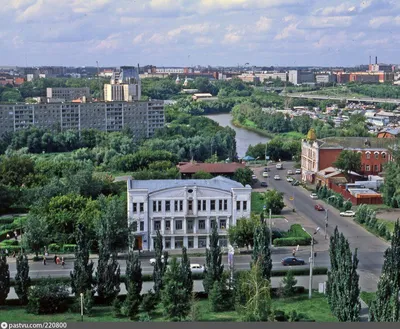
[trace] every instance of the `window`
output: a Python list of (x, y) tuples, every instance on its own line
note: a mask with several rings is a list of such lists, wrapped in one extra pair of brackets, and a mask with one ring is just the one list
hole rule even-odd
[(177, 220), (175, 223), (175, 229), (178, 230), (182, 230), (183, 226), (182, 228), (182, 220)]
[(236, 209), (239, 210), (240, 210), (240, 201), (237, 201), (236, 204)]
[(247, 201), (243, 201), (243, 210), (247, 211)]
[(154, 221), (154, 230), (156, 231), (161, 229), (161, 222), (159, 221)]
[(181, 199), (179, 202), (179, 211), (183, 211), (183, 202)]
[(370, 153), (366, 153), (366, 159), (370, 159)]
[(171, 247), (171, 238), (165, 238), (165, 247), (166, 249), (170, 249)]
[(169, 231), (171, 229), (170, 220), (166, 220), (165, 225), (167, 231)]
[(226, 229), (226, 221), (225, 219), (221, 219), (219, 222), (219, 228), (222, 229)]
[(161, 201), (157, 201), (157, 211), (160, 212), (162, 211), (162, 202)]
[(205, 224), (205, 220), (199, 220), (198, 224), (198, 228), (201, 230), (204, 230), (206, 228)]
[(165, 211), (168, 211), (169, 213), (170, 209), (170, 201), (166, 201), (165, 204)]
[(223, 200), (219, 200), (219, 206), (218, 210), (221, 211), (223, 208)]
[(225, 199), (224, 201), (224, 205), (223, 208), (225, 212), (228, 208), (228, 200)]
[(211, 211), (215, 211), (215, 200), (211, 200), (211, 204), (210, 207)]
[(379, 157), (379, 153), (375, 152), (377, 153), (374, 153), (375, 159), (378, 159)]
[(134, 203), (132, 204), (133, 212), (137, 212), (137, 203)]
[(223, 239), (223, 238), (219, 240), (219, 246), (222, 247), (227, 247), (227, 239)]
[(153, 212), (156, 212), (157, 210), (157, 202), (155, 201), (153, 201)]
[(378, 170), (378, 165), (374, 165), (374, 172), (378, 172), (379, 168)]
[(144, 203), (140, 202), (142, 203), (139, 203), (139, 210), (141, 213), (144, 212)]
[(194, 201), (190, 200), (188, 202), (188, 211), (192, 211), (193, 209), (193, 202)]
[(177, 211), (178, 211), (179, 207), (179, 202), (178, 201), (174, 201), (174, 210)]
[(207, 238), (205, 237), (199, 237), (198, 240), (198, 247), (201, 248), (205, 248), (207, 243)]
[(366, 165), (366, 171), (369, 172), (370, 170), (370, 165)]
[(183, 247), (183, 237), (175, 237), (175, 249), (179, 249)]
[(386, 159), (386, 153), (382, 153), (382, 158), (385, 159)]
[(210, 227), (212, 229), (215, 227), (216, 223), (216, 221), (215, 220), (211, 220), (210, 223), (211, 224)]
[(194, 237), (188, 237), (188, 248), (194, 248)]
[(197, 204), (198, 206), (197, 208), (199, 212), (200, 210), (201, 212), (202, 208), (201, 210), (202, 202), (201, 200), (198, 200)]
[(137, 232), (137, 230), (138, 226), (136, 221), (134, 221), (133, 223), (132, 221), (131, 228), (133, 232)]
[(140, 231), (144, 231), (144, 221), (141, 221), (140, 224)]
[(203, 200), (202, 203), (203, 203), (202, 210), (205, 211), (206, 211), (207, 207), (206, 202), (206, 200)]

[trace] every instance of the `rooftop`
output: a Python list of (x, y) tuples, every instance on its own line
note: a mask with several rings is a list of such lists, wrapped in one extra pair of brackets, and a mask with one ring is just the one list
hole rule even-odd
[(397, 144), (396, 140), (390, 139), (371, 137), (330, 137), (318, 140), (321, 149), (330, 148), (334, 148), (357, 149), (387, 149)]
[(244, 168), (246, 164), (234, 163), (195, 163), (190, 162), (179, 165), (178, 164), (178, 168), (182, 174), (191, 174), (196, 173), (200, 171), (217, 174), (233, 173), (239, 168)]
[[(220, 176), (210, 179), (200, 179), (178, 180), (129, 180), (128, 182), (129, 190), (140, 189), (146, 189), (150, 193), (161, 190), (166, 189), (182, 187), (192, 187), (196, 186), (201, 187), (205, 187), (224, 190), (227, 191), (231, 191), (232, 188), (245, 188), (242, 184), (231, 179)], [(250, 188), (250, 186), (246, 186), (246, 188)]]

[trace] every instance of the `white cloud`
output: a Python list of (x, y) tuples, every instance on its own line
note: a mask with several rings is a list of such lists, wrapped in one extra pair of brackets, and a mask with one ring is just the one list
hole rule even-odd
[(144, 34), (145, 33), (142, 33), (138, 35), (133, 39), (133, 44), (139, 44), (143, 42)]
[(287, 26), (279, 33), (275, 36), (275, 40), (281, 40), (296, 36), (300, 35), (304, 35), (304, 32), (298, 29), (297, 28), (300, 23), (300, 22), (296, 23), (293, 23)]
[(272, 26), (272, 19), (262, 16), (256, 23), (256, 30), (262, 32), (268, 31)]
[(196, 34), (200, 34), (208, 32), (213, 29), (216, 28), (208, 23), (203, 23), (203, 24), (183, 25), (175, 29), (171, 30), (167, 33), (168, 38), (173, 38), (178, 36), (183, 33)]
[(98, 42), (96, 46), (94, 47), (94, 51), (110, 51), (118, 49), (120, 46), (121, 41), (119, 32), (118, 34), (113, 34), (109, 36), (105, 39)]
[(383, 25), (393, 24), (398, 25), (400, 24), (400, 16), (393, 17), (391, 16), (380, 16), (372, 18), (369, 22), (369, 26), (375, 29), (379, 28)]
[(346, 33), (342, 31), (336, 34), (331, 34), (325, 35), (322, 37), (316, 42), (312, 45), (316, 48), (332, 48), (337, 49), (348, 41), (348, 37)]
[(134, 17), (130, 17), (122, 16), (124, 17), (120, 17), (120, 23), (123, 25), (134, 25), (139, 23), (143, 20), (140, 18)]
[(213, 40), (211, 38), (207, 37), (196, 37), (194, 40), (195, 43), (201, 45), (209, 45), (213, 43)]
[(314, 16), (309, 18), (308, 22), (307, 22), (310, 27), (317, 28), (339, 28), (348, 27), (351, 25), (352, 21), (353, 18), (349, 16), (345, 16), (323, 17), (318, 17)]
[(223, 39), (223, 43), (226, 44), (234, 44), (239, 42), (240, 40), (241, 42), (242, 36), (237, 32), (229, 32), (227, 33), (226, 33)]

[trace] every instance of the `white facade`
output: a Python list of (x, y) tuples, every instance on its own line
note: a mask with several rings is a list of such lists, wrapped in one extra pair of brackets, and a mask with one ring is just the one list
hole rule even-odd
[(165, 249), (179, 249), (184, 246), (190, 249), (204, 248), (209, 246), (209, 236), (212, 230), (212, 225), (217, 225), (220, 236), (220, 246), (228, 246), (227, 230), (231, 225), (236, 225), (237, 219), (244, 218), (250, 218), (251, 208), (251, 186), (245, 186), (235, 181), (220, 176), (215, 178), (206, 180), (151, 180), (147, 181), (129, 180), (127, 184), (128, 194), (128, 224), (133, 230), (136, 240), (136, 246), (143, 250), (154, 250), (154, 239), (158, 229), (163, 237), (163, 244)]

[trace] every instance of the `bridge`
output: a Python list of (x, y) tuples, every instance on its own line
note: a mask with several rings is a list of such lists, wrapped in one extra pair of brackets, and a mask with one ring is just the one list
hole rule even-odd
[(286, 94), (281, 94), (282, 96), (294, 98), (314, 99), (319, 100), (333, 100), (351, 102), (356, 102), (379, 103), (389, 103), (399, 105), (400, 103), (400, 99), (377, 98), (367, 97), (358, 98), (354, 97), (338, 96), (331, 96), (311, 94), (299, 93), (284, 93)]

